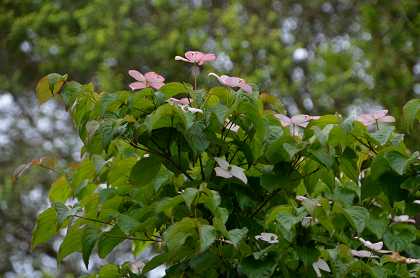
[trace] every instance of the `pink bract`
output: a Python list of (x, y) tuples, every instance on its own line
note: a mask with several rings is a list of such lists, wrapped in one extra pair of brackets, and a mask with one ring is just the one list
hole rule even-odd
[(388, 123), (395, 122), (395, 118), (391, 116), (387, 116), (388, 110), (379, 110), (371, 113), (363, 114), (360, 115), (356, 120), (360, 122), (366, 126), (368, 126), (377, 122)]
[(179, 60), (190, 63), (194, 63), (200, 65), (200, 66), (207, 62), (210, 62), (216, 60), (216, 55), (212, 53), (205, 53), (198, 51), (188, 51), (185, 53), (185, 57), (177, 56), (176, 55), (175, 60)]
[(302, 114), (293, 116), (290, 118), (288, 116), (281, 114), (275, 114), (274, 116), (280, 121), (283, 127), (288, 127), (286, 126), (294, 125), (299, 126), (304, 128), (308, 125), (311, 120), (316, 120), (320, 118), (320, 116), (314, 116), (306, 115)]
[(217, 74), (213, 73), (209, 73), (209, 76), (213, 76), (217, 78), (220, 83), (226, 86), (233, 88), (239, 88), (248, 93), (250, 93), (252, 92), (252, 88), (244, 79), (237, 77), (229, 76), (225, 75), (219, 76)]
[(151, 87), (155, 89), (160, 89), (164, 84), (165, 78), (158, 74), (154, 72), (148, 72), (143, 75), (143, 74), (136, 70), (129, 70), (128, 72), (130, 76), (134, 78), (136, 81), (129, 84), (129, 86), (132, 90), (136, 90), (143, 89), (149, 87)]

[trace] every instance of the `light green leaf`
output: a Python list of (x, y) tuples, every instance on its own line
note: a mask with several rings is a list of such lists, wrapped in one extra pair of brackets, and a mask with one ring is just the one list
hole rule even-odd
[(196, 198), (199, 191), (195, 188), (186, 188), (182, 194), (181, 194), (185, 202), (189, 209), (190, 207), (191, 209), (191, 205), (195, 198)]
[(182, 110), (175, 105), (163, 104), (156, 109), (152, 114), (148, 115), (145, 121), (146, 126), (149, 132), (153, 130), (167, 127), (168, 128), (175, 128), (179, 130), (184, 130), (190, 128), (189, 124), (193, 124), (187, 121), (185, 114)]
[(168, 228), (163, 235), (169, 251), (174, 251), (181, 248), (189, 237), (194, 237), (192, 238), (198, 239), (197, 231), (198, 223), (196, 219), (186, 217), (179, 221), (175, 223)]
[(76, 224), (72, 225), (69, 229), (68, 227), (67, 233), (62, 242), (59, 248), (57, 259), (59, 261), (61, 261), (67, 256), (74, 252), (78, 252), (82, 251), (82, 244), (81, 240), (83, 233), (83, 229), (80, 228), (80, 225)]
[(71, 195), (71, 188), (69, 185), (65, 176), (61, 176), (52, 184), (48, 195), (51, 202), (60, 202), (64, 203)]
[(32, 235), (32, 248), (34, 248), (38, 245), (47, 241), (57, 234), (58, 230), (57, 214), (54, 208), (50, 207), (42, 212), (38, 217), (35, 228)]
[(167, 99), (168, 98), (173, 97), (180, 94), (187, 94), (192, 88), (188, 86), (185, 84), (178, 82), (169, 82), (171, 83), (167, 83), (158, 90), (163, 93)]
[(51, 98), (58, 94), (63, 86), (68, 77), (67, 74), (63, 75), (61, 75), (56, 73), (52, 73), (45, 76), (44, 76), (38, 83), (36, 87), (36, 94), (39, 104), (41, 104), (47, 101)]
[(103, 266), (102, 266), (99, 272), (99, 278), (118, 278), (122, 277), (120, 272), (118, 266), (113, 264), (108, 264)]

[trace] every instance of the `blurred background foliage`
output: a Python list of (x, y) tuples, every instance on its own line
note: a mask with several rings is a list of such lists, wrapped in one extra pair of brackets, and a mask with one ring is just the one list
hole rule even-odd
[[(206, 66), (205, 71), (239, 76), (259, 86), (260, 90), (280, 98), (290, 114), (303, 113), (314, 114), (339, 113), (345, 116), (381, 107), (389, 109), (391, 114), (400, 120), (402, 107), (408, 100), (420, 97), (420, 2), (416, 0), (389, 1), (385, 0), (358, 1), (354, 0), (306, 1), (284, 0), (273, 1), (179, 0), (89, 0), (1, 0), (0, 5), (0, 168), (0, 273), (7, 277), (24, 277), (63, 276), (66, 272), (77, 276), (85, 270), (77, 257), (68, 259), (57, 269), (54, 259), (58, 243), (54, 242), (32, 252), (30, 247), (31, 233), (36, 214), (47, 205), (46, 196), (55, 173), (34, 169), (13, 185), (10, 176), (18, 165), (51, 153), (61, 161), (79, 160), (77, 149), (80, 145), (66, 113), (60, 103), (50, 102), (38, 107), (33, 93), (37, 80), (49, 72), (68, 73), (71, 78), (82, 82), (93, 81), (98, 90), (109, 91), (126, 88), (129, 80), (127, 70), (131, 68), (162, 73), (168, 81), (189, 80), (188, 66), (174, 61), (174, 56), (183, 54), (187, 50), (200, 50), (216, 53), (219, 59), (210, 66)], [(411, 149), (419, 148), (420, 132), (416, 130), (405, 139)], [(118, 250), (108, 260), (123, 258), (127, 250)], [(215, 80), (202, 79), (201, 85)]]

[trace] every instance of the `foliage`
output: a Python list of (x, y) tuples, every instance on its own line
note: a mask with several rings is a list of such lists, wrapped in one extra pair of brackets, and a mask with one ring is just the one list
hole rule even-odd
[[(65, 75), (60, 78), (52, 78), (50, 74), (39, 82), (49, 81), (50, 86), (42, 88), (63, 101), (83, 142), (83, 160), (77, 165), (56, 169), (61, 174), (50, 190), (51, 207), (40, 214), (33, 236), (33, 247), (50, 239), (61, 229), (68, 230), (58, 253), (58, 261), (74, 252), (82, 253), (86, 266), (95, 249), (102, 259), (125, 240), (130, 240), (134, 247), (143, 242), (154, 247), (157, 253), (138, 273), (131, 262), (121, 265), (105, 265), (98, 274), (104, 277), (139, 277), (163, 263), (168, 277), (229, 277), (241, 275), (249, 277), (284, 277), (332, 275), (336, 277), (419, 276), (420, 240), (413, 217), (419, 213), (420, 161), (418, 152), (411, 153), (404, 145), (404, 136), (388, 124), (376, 122), (375, 126), (367, 127), (353, 118), (344, 118), (339, 114), (308, 118), (306, 124), (283, 126), (277, 113), (284, 113), (278, 103), (271, 103), (255, 89), (250, 93), (225, 87), (204, 88), (176, 82), (169, 83), (157, 90), (150, 88), (134, 91), (95, 92), (93, 85), (69, 81)], [(412, 102), (406, 107), (408, 124), (415, 120), (414, 111), (418, 111), (418, 102)], [(173, 98), (190, 97), (189, 104), (177, 104)], [(48, 95), (41, 91), (38, 96)]]

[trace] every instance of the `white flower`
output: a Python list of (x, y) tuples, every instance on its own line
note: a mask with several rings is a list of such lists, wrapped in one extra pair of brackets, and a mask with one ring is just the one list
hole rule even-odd
[(398, 216), (394, 216), (392, 220), (394, 221), (392, 222), (399, 223), (410, 223), (414, 224), (416, 223), (415, 219), (410, 218), (408, 215), (402, 215)]
[(420, 200), (416, 200), (412, 203), (416, 204), (420, 204)]
[(185, 111), (187, 111), (193, 113), (193, 114), (198, 113), (203, 113), (203, 110), (196, 108), (194, 108), (186, 105), (181, 108)]
[(256, 234), (255, 239), (264, 241), (271, 244), (279, 243), (277, 235), (272, 233), (267, 233), (263, 232), (259, 235), (257, 235)]
[(323, 259), (319, 258), (318, 261), (317, 261), (312, 264), (313, 268), (316, 273), (317, 277), (322, 277), (322, 275), (320, 271), (321, 270), (328, 272), (332, 272), (331, 271), (328, 265)]
[(240, 126), (237, 125), (232, 122), (228, 119), (227, 118), (226, 123), (227, 121), (226, 128), (229, 130), (233, 132), (237, 133), (240, 127)]
[(378, 256), (374, 255), (372, 252), (364, 250), (359, 250), (361, 251), (355, 250), (351, 250), (352, 257), (353, 256), (363, 258), (378, 258)]
[(360, 242), (366, 247), (377, 252), (385, 254), (386, 253), (390, 253), (393, 251), (386, 250), (382, 250), (383, 246), (383, 242), (382, 241), (375, 243), (373, 243), (369, 241), (359, 237), (355, 237), (355, 239), (359, 239)]
[(244, 169), (234, 165), (230, 165), (224, 158), (219, 158), (215, 157), (216, 162), (219, 166), (215, 168), (216, 176), (217, 176), (225, 178), (230, 178), (234, 177), (240, 180), (246, 184), (247, 182), (247, 178), (245, 174), (244, 173)]

